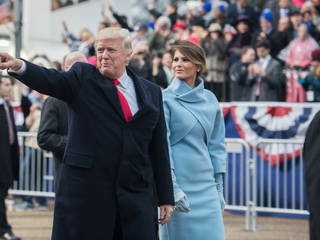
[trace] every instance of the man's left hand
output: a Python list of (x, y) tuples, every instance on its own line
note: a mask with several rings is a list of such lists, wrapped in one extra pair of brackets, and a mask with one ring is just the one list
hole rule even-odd
[(173, 211), (173, 206), (169, 205), (163, 205), (161, 206), (160, 207), (160, 213), (159, 224), (163, 225), (167, 223), (170, 219), (172, 215)]

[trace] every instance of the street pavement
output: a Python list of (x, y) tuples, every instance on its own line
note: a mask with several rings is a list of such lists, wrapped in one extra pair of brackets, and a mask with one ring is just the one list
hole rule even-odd
[[(227, 240), (308, 240), (308, 221), (303, 219), (293, 219), (269, 217), (258, 217), (257, 232), (248, 232), (244, 230), (244, 216), (242, 215), (225, 212), (224, 217)], [(50, 236), (53, 216), (53, 211), (34, 211), (29, 210), (27, 211), (9, 211), (8, 214), (9, 220), (16, 235), (22, 237), (22, 240), (50, 240)]]

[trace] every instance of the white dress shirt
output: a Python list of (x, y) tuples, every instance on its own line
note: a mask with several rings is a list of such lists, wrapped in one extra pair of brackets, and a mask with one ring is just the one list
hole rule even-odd
[[(272, 56), (268, 55), (264, 58), (259, 58), (258, 62), (257, 62), (260, 66), (265, 73), (266, 71), (266, 69), (271, 59), (271, 57)], [(261, 88), (260, 90), (262, 78), (261, 76), (258, 76), (256, 86), (255, 94), (256, 96), (260, 96), (261, 92)]]
[[(133, 81), (128, 75), (126, 71), (125, 71), (122, 76), (118, 79), (117, 80), (121, 83), (117, 86), (116, 86), (120, 92), (124, 95), (129, 105), (132, 115), (133, 116), (139, 109), (137, 100), (136, 93)], [(9, 72), (13, 72), (19, 75), (22, 75), (26, 70), (26, 64), (23, 60), (22, 62), (22, 65), (20, 69), (16, 71), (9, 69)]]
[(269, 55), (264, 58), (259, 58), (259, 61), (258, 62), (264, 72), (265, 72), (268, 65), (271, 59), (271, 56)]
[(120, 92), (124, 95), (130, 107), (130, 108), (132, 115), (133, 116), (139, 109), (137, 101), (136, 93), (133, 81), (127, 74), (126, 70), (123, 75), (118, 79), (117, 80), (121, 83), (117, 86), (116, 86)]

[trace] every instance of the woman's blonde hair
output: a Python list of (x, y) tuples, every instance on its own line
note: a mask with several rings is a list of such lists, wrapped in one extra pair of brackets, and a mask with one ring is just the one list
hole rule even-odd
[(130, 33), (127, 29), (116, 27), (110, 27), (102, 29), (98, 32), (95, 41), (95, 47), (97, 46), (97, 42), (101, 40), (108, 39), (112, 39), (121, 38), (123, 41), (123, 47), (127, 54), (131, 54), (132, 52), (132, 42), (131, 38)]
[(176, 44), (172, 46), (172, 57), (174, 57), (175, 52), (178, 51), (186, 57), (194, 64), (198, 67), (200, 71), (199, 71), (197, 75), (202, 75), (206, 70), (206, 58), (204, 50), (199, 46), (191, 42), (187, 41), (181, 41)]

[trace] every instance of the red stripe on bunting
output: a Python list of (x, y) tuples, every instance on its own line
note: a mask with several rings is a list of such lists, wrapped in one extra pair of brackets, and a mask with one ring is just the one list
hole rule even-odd
[(274, 117), (281, 117), (287, 115), (291, 112), (292, 112), (292, 108), (290, 107), (267, 107), (267, 109), (266, 113)]

